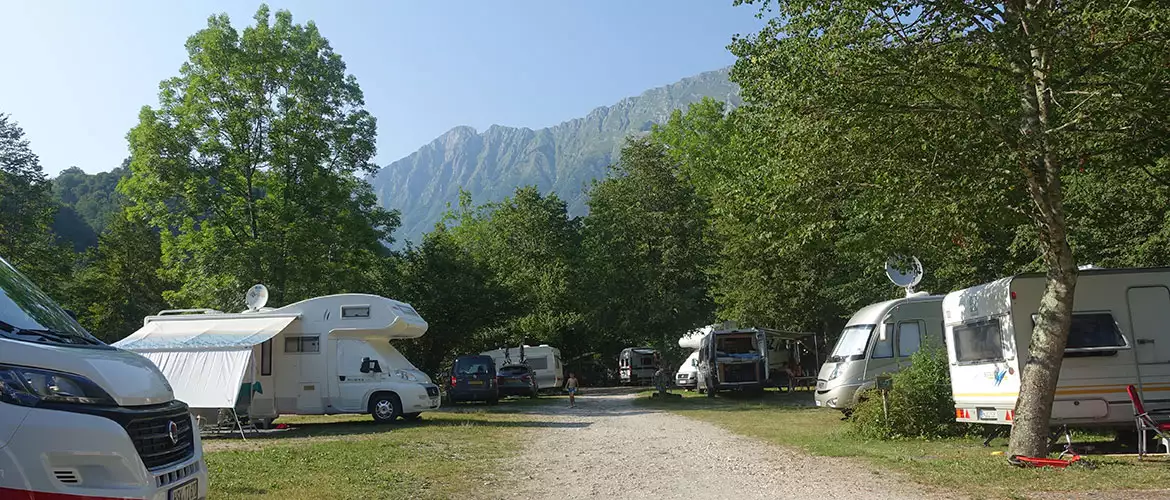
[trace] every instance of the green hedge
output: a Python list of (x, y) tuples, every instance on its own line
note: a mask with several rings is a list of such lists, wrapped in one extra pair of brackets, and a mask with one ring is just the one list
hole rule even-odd
[(854, 431), (863, 437), (878, 439), (919, 438), (935, 438), (959, 435), (967, 432), (967, 426), (956, 422), (946, 353), (940, 348), (925, 345), (911, 357), (911, 365), (893, 375), (893, 386), (888, 395), (888, 417), (884, 414), (881, 394), (877, 390), (866, 391), (851, 416)]

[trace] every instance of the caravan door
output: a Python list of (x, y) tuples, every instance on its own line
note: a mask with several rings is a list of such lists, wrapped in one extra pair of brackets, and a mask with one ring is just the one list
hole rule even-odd
[(1131, 326), (1133, 334), (1138, 364), (1159, 364), (1170, 363), (1170, 335), (1166, 335), (1170, 327), (1170, 290), (1161, 286), (1139, 287), (1130, 288), (1127, 293)]
[[(336, 342), (336, 348), (337, 388), (335, 405), (340, 409), (347, 411), (361, 411), (365, 401), (365, 392), (374, 373), (361, 373), (363, 357), (373, 357), (365, 341), (361, 340), (338, 338)], [(384, 370), (387, 368), (379, 366)]]

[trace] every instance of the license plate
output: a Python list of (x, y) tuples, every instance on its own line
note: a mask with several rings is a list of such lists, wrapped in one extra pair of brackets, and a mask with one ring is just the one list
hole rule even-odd
[(168, 493), (168, 500), (198, 500), (199, 491), (198, 478), (171, 489)]
[(997, 410), (993, 409), (977, 409), (977, 418), (980, 420), (989, 420), (993, 421), (998, 419), (998, 414)]
[(478, 381), (472, 380), (474, 381), (469, 381), (469, 384), (472, 385), (483, 385), (483, 381)]

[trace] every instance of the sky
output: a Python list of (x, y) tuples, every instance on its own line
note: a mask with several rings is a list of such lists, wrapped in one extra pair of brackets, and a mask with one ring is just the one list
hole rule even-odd
[[(726, 48), (733, 35), (755, 32), (762, 24), (754, 7), (733, 7), (730, 0), (503, 0), (325, 1), (268, 1), (270, 8), (290, 10), (296, 23), (313, 20), (362, 85), (368, 110), (378, 119), (378, 164), (384, 165), (407, 155), (453, 127), (467, 124), (481, 131), (494, 124), (538, 129), (587, 114), (590, 110), (694, 74), (727, 66), (735, 61)], [(74, 165), (91, 174), (117, 167), (128, 154), (125, 138), (143, 105), (157, 106), (158, 82), (176, 75), (186, 58), (185, 39), (203, 27), (210, 14), (227, 13), (238, 30), (249, 24), (260, 2), (123, 0), (98, 2), (75, 0), (0, 0), (0, 110), (21, 126), (49, 176)]]

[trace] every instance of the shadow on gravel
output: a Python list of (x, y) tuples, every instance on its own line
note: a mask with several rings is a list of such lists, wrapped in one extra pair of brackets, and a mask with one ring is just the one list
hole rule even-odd
[[(494, 420), (478, 418), (447, 418), (439, 420), (429, 420), (424, 417), (420, 420), (387, 424), (377, 423), (373, 421), (306, 423), (293, 423), (284, 429), (262, 430), (258, 432), (249, 430), (244, 432), (248, 440), (268, 440), (321, 437), (356, 436), (392, 432), (397, 429), (417, 427), (454, 427), (469, 426), (519, 428), (584, 428), (590, 426), (588, 422), (527, 420)], [(240, 432), (206, 434), (201, 437), (205, 442), (241, 440)]]
[(792, 393), (769, 390), (761, 394), (734, 392), (719, 393), (714, 397), (709, 397), (695, 393), (683, 393), (683, 398), (665, 399), (652, 398), (647, 394), (639, 397), (634, 401), (635, 407), (658, 409), (690, 409), (734, 412), (772, 408), (822, 410), (815, 406), (812, 392), (799, 391)]

